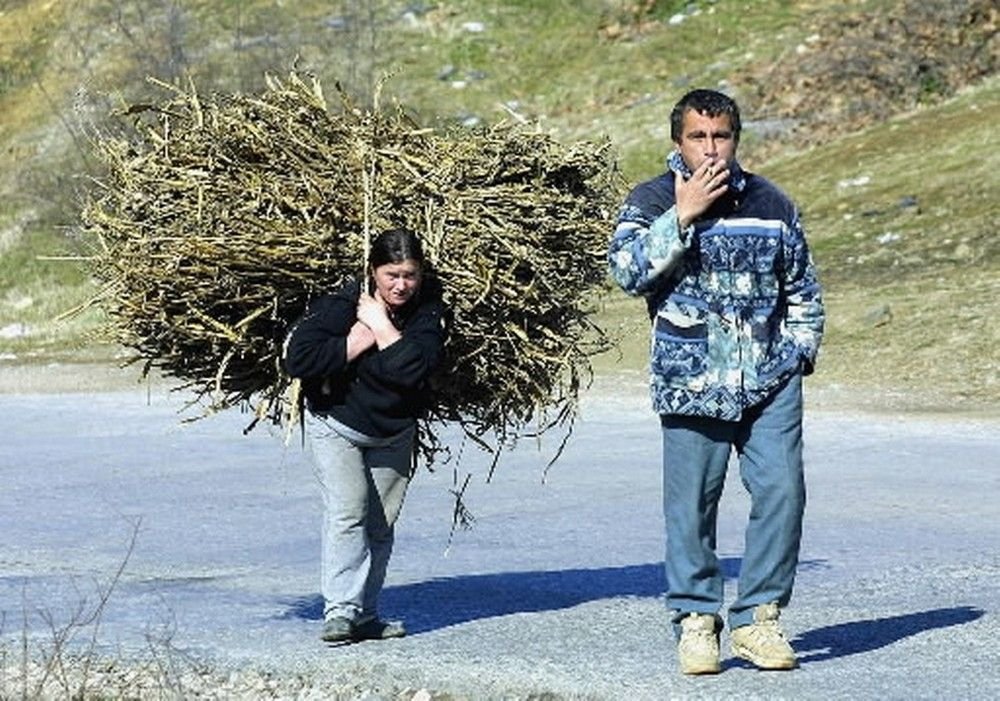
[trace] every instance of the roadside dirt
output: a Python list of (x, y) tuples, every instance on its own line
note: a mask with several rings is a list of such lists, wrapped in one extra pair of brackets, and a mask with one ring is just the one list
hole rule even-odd
[(167, 380), (156, 375), (143, 379), (140, 366), (121, 368), (112, 363), (98, 363), (53, 362), (42, 364), (0, 365), (0, 394), (80, 393), (134, 389), (138, 387), (167, 384)]
[[(945, 418), (965, 417), (975, 419), (1000, 420), (1000, 406), (958, 400), (935, 388), (927, 388), (920, 392), (896, 390), (885, 390), (827, 382), (818, 374), (806, 380), (807, 411), (886, 414), (904, 414), (931, 418), (937, 416)], [(84, 362), (54, 362), (45, 364), (0, 365), (0, 394), (57, 394), (126, 391), (145, 388), (152, 392), (176, 385), (176, 381), (154, 372), (143, 378), (140, 364), (123, 368), (112, 363)], [(647, 386), (645, 372), (625, 370), (596, 377), (583, 394), (602, 403), (616, 399), (645, 402)]]

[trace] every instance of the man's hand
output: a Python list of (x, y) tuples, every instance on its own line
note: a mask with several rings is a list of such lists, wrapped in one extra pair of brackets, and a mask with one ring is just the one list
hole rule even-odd
[(685, 228), (709, 208), (711, 204), (728, 190), (729, 171), (726, 162), (706, 158), (693, 173), (690, 179), (686, 180), (679, 174), (675, 172), (675, 196), (678, 221), (681, 229)]

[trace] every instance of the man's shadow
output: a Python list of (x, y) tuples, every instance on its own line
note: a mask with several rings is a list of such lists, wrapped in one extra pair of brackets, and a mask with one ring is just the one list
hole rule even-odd
[(873, 619), (848, 622), (807, 631), (790, 642), (796, 651), (800, 664), (808, 664), (872, 651), (887, 646), (900, 640), (926, 631), (970, 623), (984, 616), (984, 610), (969, 606), (957, 606)]

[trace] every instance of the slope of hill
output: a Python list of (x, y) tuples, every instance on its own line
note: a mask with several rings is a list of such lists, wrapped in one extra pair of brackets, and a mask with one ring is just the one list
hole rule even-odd
[[(802, 206), (827, 292), (830, 329), (814, 387), (852, 387), (880, 400), (896, 392), (922, 408), (994, 408), (1000, 395), (1000, 322), (993, 310), (1000, 287), (1000, 251), (989, 226), (997, 215), (1000, 157), (993, 148), (999, 104), (997, 10), (991, 0), (917, 2), (913, 0), (711, 2), (586, 0), (582, 2), (424, 3), (301, 0), (292, 7), (262, 0), (223, 4), (194, 0), (70, 0), (11, 0), (0, 8), (0, 360), (5, 365), (108, 357), (112, 352), (89, 339), (99, 319), (92, 313), (67, 322), (53, 319), (94, 292), (78, 264), (58, 258), (80, 252), (74, 233), (78, 189), (94, 174), (87, 137), (115, 105), (151, 99), (146, 74), (168, 81), (193, 80), (201, 90), (256, 90), (266, 71), (284, 73), (295, 63), (364, 96), (385, 71), (392, 71), (386, 88), (428, 124), (459, 123), (473, 126), (504, 118), (531, 120), (565, 140), (609, 135), (619, 149), (622, 170), (633, 181), (658, 170), (668, 147), (667, 111), (681, 93), (694, 85), (722, 86), (742, 101), (748, 126), (741, 153), (744, 164), (781, 182)], [(599, 373), (643, 368), (646, 343), (641, 304), (610, 291), (598, 318), (623, 331), (622, 353), (596, 361)]]

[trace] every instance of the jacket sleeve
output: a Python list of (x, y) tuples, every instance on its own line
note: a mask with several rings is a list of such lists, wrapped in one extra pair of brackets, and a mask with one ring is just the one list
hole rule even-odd
[(611, 240), (608, 257), (610, 272), (613, 278), (624, 291), (632, 295), (643, 295), (655, 289), (663, 276), (673, 272), (691, 245), (694, 235), (694, 227), (680, 228), (676, 213), (676, 205), (668, 199), (666, 191), (658, 194), (655, 189), (647, 185), (639, 187), (631, 193), (620, 211), (616, 227)]
[(358, 288), (350, 285), (335, 292), (316, 299), (292, 328), (285, 340), (283, 356), (286, 370), (291, 377), (304, 379), (326, 377), (343, 372), (347, 368), (346, 353), (346, 338), (356, 319), (357, 298)]
[(444, 306), (439, 300), (433, 299), (421, 304), (402, 330), (402, 338), (374, 354), (370, 362), (366, 366), (366, 371), (377, 377), (380, 382), (392, 386), (409, 389), (418, 387), (427, 380), (439, 364), (447, 331), (447, 317)]
[(804, 363), (803, 374), (807, 375), (812, 373), (824, 331), (825, 313), (822, 297), (822, 291), (800, 219), (796, 211), (785, 243), (784, 258), (785, 262), (784, 281), (787, 308), (785, 321), (786, 327), (799, 346)]

